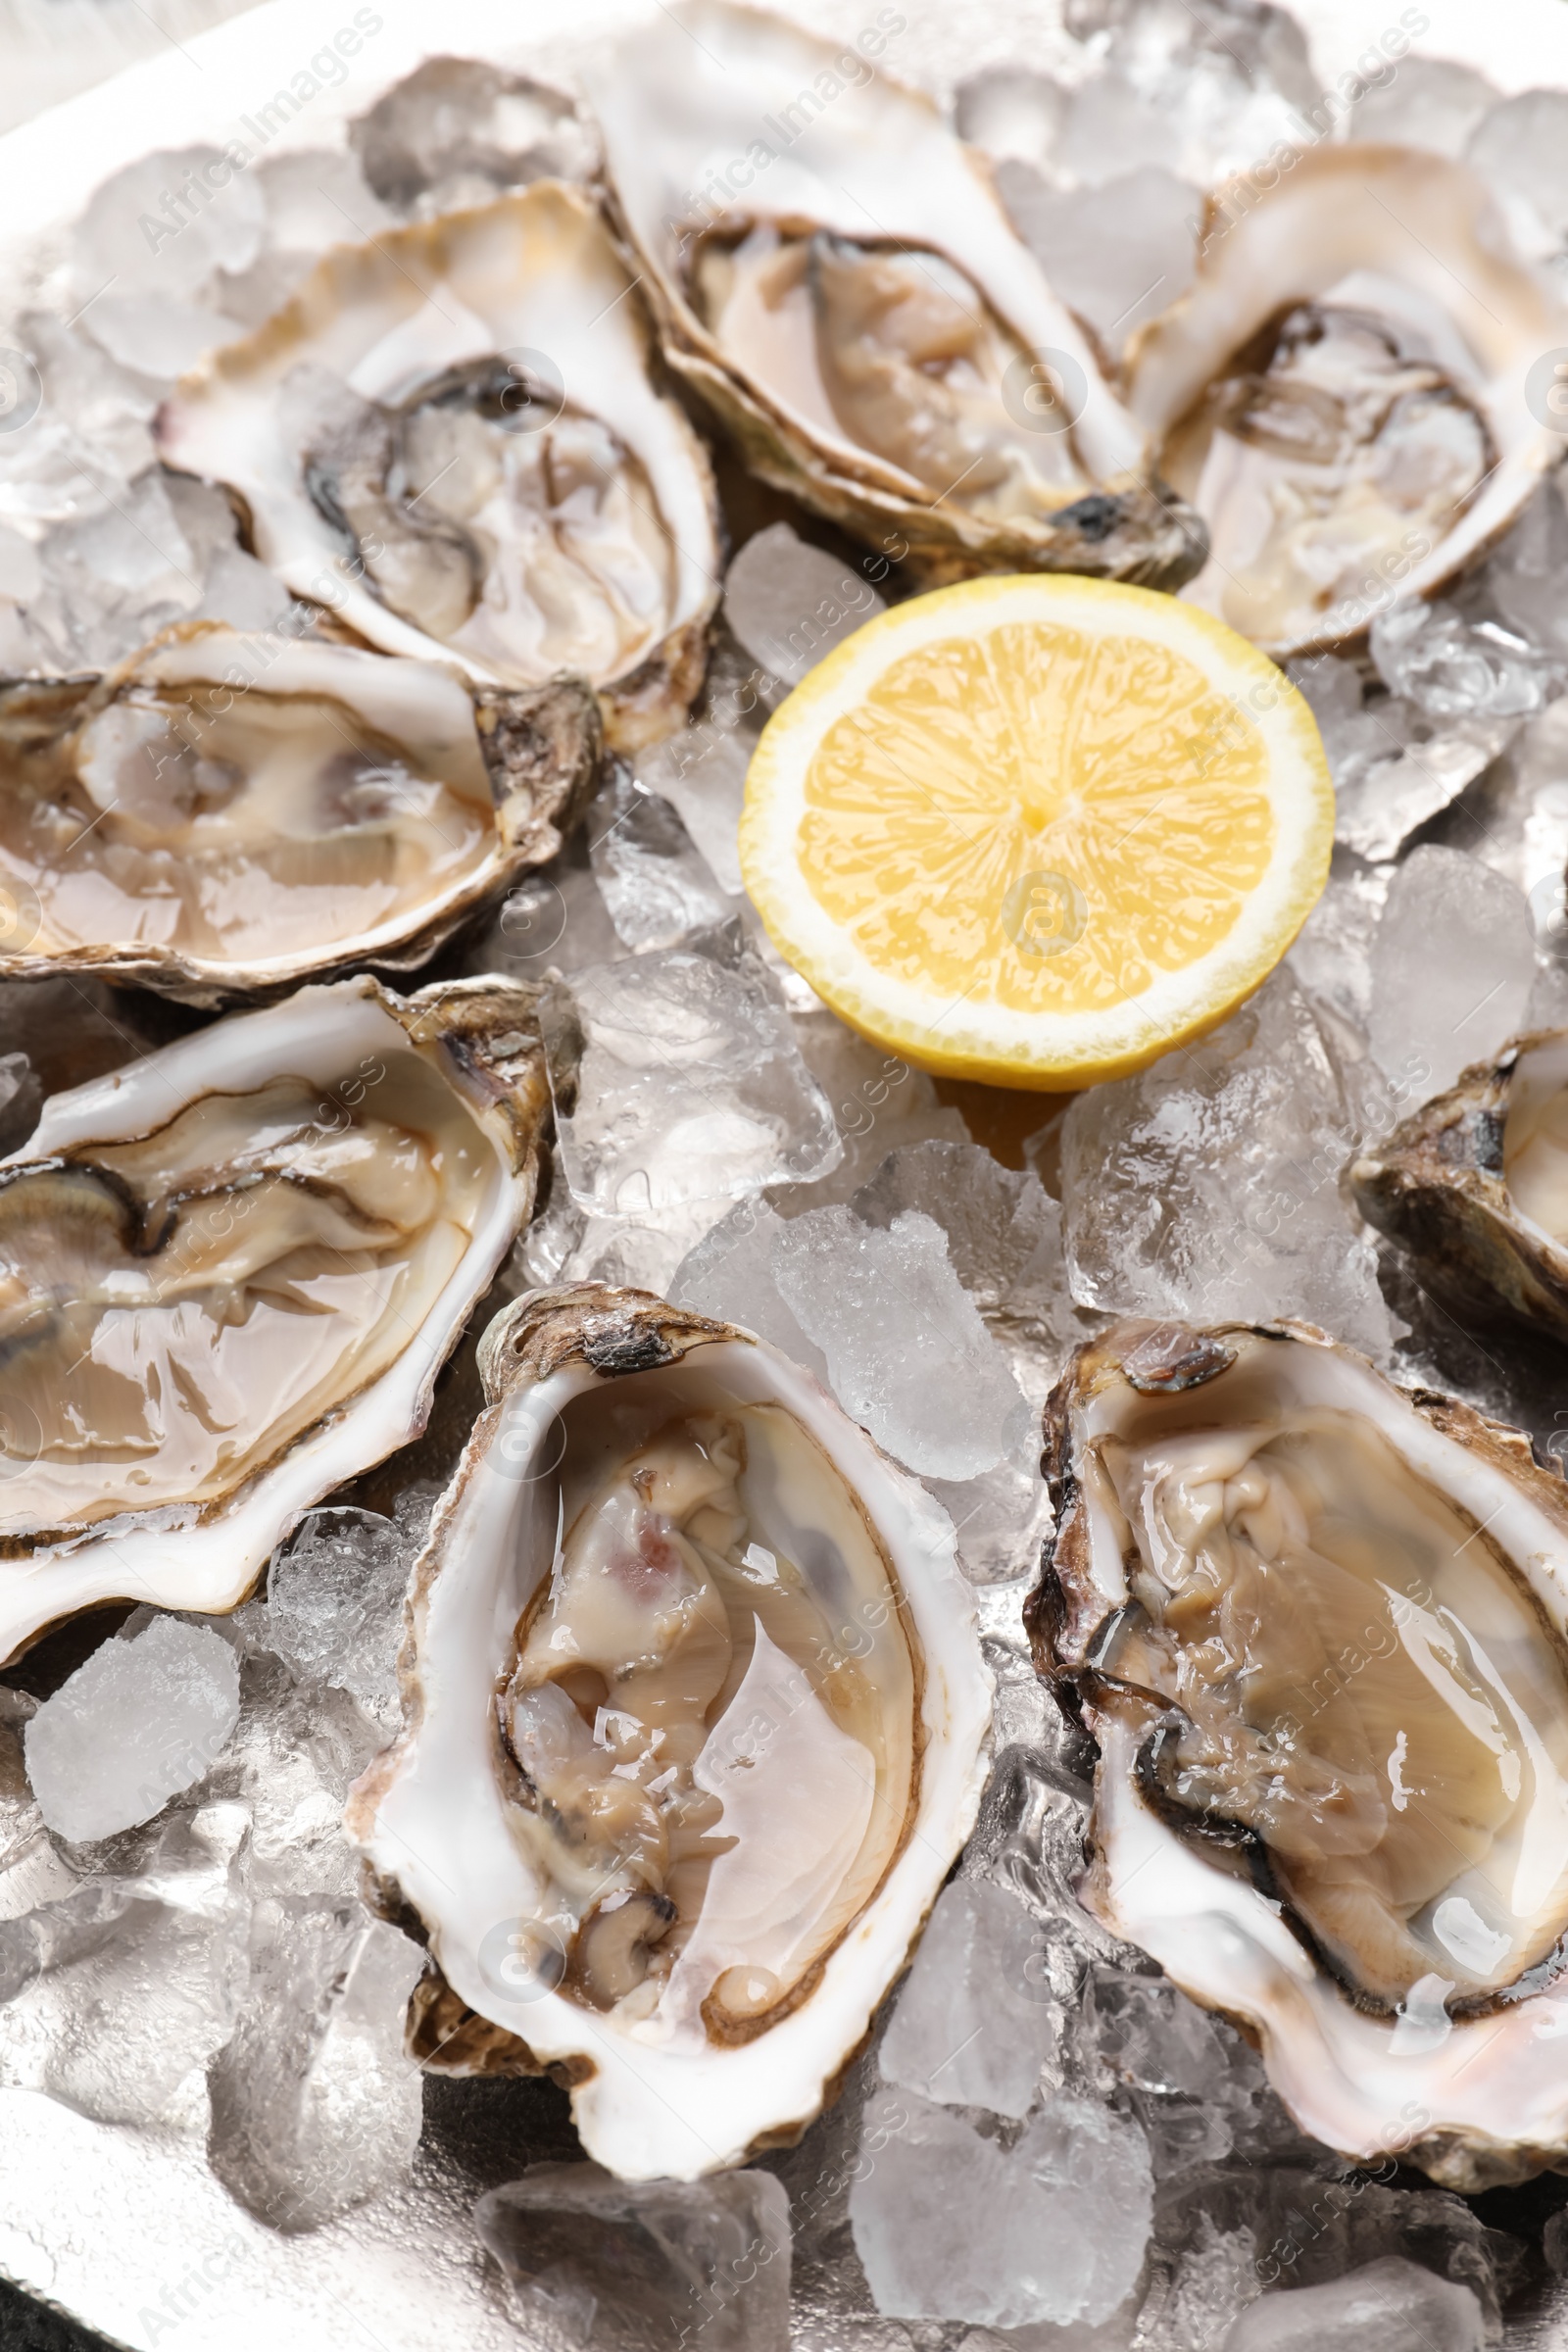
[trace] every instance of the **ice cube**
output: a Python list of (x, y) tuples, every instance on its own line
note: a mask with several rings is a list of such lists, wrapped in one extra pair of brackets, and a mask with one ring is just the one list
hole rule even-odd
[(1148, 75), (1183, 69), (1200, 70), (1212, 60), (1221, 60), (1227, 73), (1249, 88), (1272, 88), (1304, 105), (1318, 89), (1302, 27), (1291, 12), (1264, 0), (1066, 0), (1062, 18), (1069, 32), (1082, 41), (1109, 32), (1113, 55)]
[(1314, 1006), (1364, 1035), (1370, 1015), (1372, 949), (1393, 870), (1385, 865), (1371, 868), (1342, 851), (1336, 853), (1327, 887), (1290, 953), (1287, 965)]
[(975, 1879), (953, 1883), (937, 1899), (879, 2050), (882, 2078), (942, 2105), (978, 2107), (1017, 2119), (1029, 2113), (1043, 2073), (1059, 2054), (1063, 2016), (1046, 1972), (1041, 1928), (1015, 1891), (990, 1881)]
[(60, 646), (67, 666), (101, 666), (137, 648), (162, 627), (194, 612), (203, 596), (200, 560), (182, 530), (162, 476), (155, 470), (147, 472), (102, 512), (55, 526), (39, 544), (45, 590), (29, 612), (29, 620), (46, 629)]
[(809, 1180), (836, 1165), (842, 1151), (827, 1103), (799, 1054), (777, 990), (734, 924), (683, 947), (578, 971), (553, 990), (540, 1008), (564, 1169), (574, 1200), (594, 1212), (641, 1222), (646, 1214), (699, 1200), (742, 1197), (769, 1183)]
[(1560, 245), (1568, 234), (1568, 92), (1536, 88), (1502, 100), (1479, 121), (1465, 147), (1465, 160), (1503, 195), (1516, 198), (1538, 218), (1548, 241)]
[(579, 834), (561, 856), (514, 886), (490, 921), (477, 930), (464, 956), (464, 968), (474, 975), (495, 971), (534, 981), (556, 971), (566, 975), (590, 965), (614, 961), (627, 953), (615, 930), (588, 862), (586, 846)]
[(244, 331), (243, 322), (211, 306), (147, 292), (123, 295), (106, 293), (92, 306), (87, 322), (94, 339), (115, 359), (148, 378), (169, 384), (195, 366), (209, 353), (238, 338)]
[(806, 1335), (778, 1290), (773, 1268), (773, 1247), (785, 1223), (763, 1200), (739, 1202), (681, 1262), (670, 1283), (669, 1299), (718, 1319), (736, 1322), (779, 1348), (784, 1354), (827, 1384), (827, 1359)]
[(1211, 187), (1233, 172), (1244, 172), (1283, 145), (1298, 148), (1327, 125), (1321, 82), (1312, 66), (1300, 26), (1285, 9), (1246, 0), (1068, 0), (1063, 20), (1080, 39), (1109, 31), (1107, 69), (1160, 120), (1156, 142), (1142, 154), (1132, 151), (1135, 118), (1121, 99), (1108, 114), (1116, 171), (1166, 158), (1173, 136), (1177, 142), (1175, 167), (1199, 186)]
[(724, 615), (739, 644), (775, 679), (793, 688), (827, 653), (887, 607), (883, 598), (853, 564), (802, 540), (789, 523), (779, 520), (747, 539), (727, 568), (723, 599)]
[(424, 1968), (424, 1952), (399, 1931), (347, 1901), (336, 1906), (270, 1903), (260, 1907), (252, 1944), (250, 1980), (236, 2031), (209, 2069), (212, 2122), (208, 2159), (229, 2192), (279, 2230), (313, 2229), (405, 2177), (418, 2141), (421, 2122), (420, 2070), (403, 2051), (408, 1998)]
[(1111, 68), (1088, 78), (1074, 90), (1056, 150), (1057, 167), (1080, 186), (1093, 187), (1151, 167), (1172, 175), (1179, 170), (1184, 150), (1182, 128), (1169, 110), (1135, 88), (1122, 74)]
[(150, 1819), (173, 1796), (207, 1775), (234, 1729), (239, 1710), (239, 1669), (231, 1646), (206, 1629), (160, 1615), (131, 1641), (108, 1640), (40, 1707), (24, 1734), (27, 1773), (47, 1826), (74, 1841), (98, 1839)]
[(1190, 2352), (1193, 2346), (1217, 2347), (1223, 2343), (1227, 2328), (1260, 2294), (1260, 2260), (1255, 2232), (1245, 2226), (1235, 2230), (1220, 2230), (1207, 2213), (1200, 2213), (1193, 2242), (1177, 2254), (1167, 2296), (1154, 2316), (1146, 2311), (1139, 2332), (1140, 2352)]
[(1503, 617), (1521, 636), (1562, 660), (1568, 660), (1568, 514), (1560, 470), (1554, 470), (1537, 492), (1513, 528), (1493, 552), (1483, 575), (1486, 594)]
[(680, 1265), (729, 1212), (733, 1204), (727, 1197), (676, 1203), (633, 1219), (587, 1217), (577, 1246), (563, 1268), (560, 1279), (570, 1282), (594, 1281), (645, 1290), (666, 1298)]
[(273, 572), (238, 547), (219, 550), (206, 573), (202, 603), (193, 617), (223, 622), (235, 629), (247, 632), (268, 632), (276, 629), (293, 609), (293, 598)]
[(1416, 832), (1455, 800), (1507, 747), (1521, 723), (1515, 716), (1458, 720), (1442, 729), (1421, 728), (1417, 740), (1393, 756), (1376, 761), (1356, 782), (1339, 787), (1335, 840), (1368, 861), (1379, 862), (1394, 858)]
[(1397, 755), (1412, 738), (1416, 713), (1413, 706), (1398, 697), (1365, 697), (1360, 672), (1352, 662), (1327, 653), (1289, 663), (1288, 676), (1309, 705), (1320, 731), (1337, 789), (1344, 790), (1359, 782), (1376, 763)]
[(964, 1573), (976, 1584), (998, 1584), (1037, 1571), (1043, 1543), (1053, 1524), (1049, 1496), (1038, 1467), (1038, 1449), (1032, 1439), (1025, 1451), (964, 1481), (950, 1481), (926, 1475), (922, 1482), (950, 1518)]
[(1384, 693), (1377, 687), (1363, 697), (1361, 677), (1354, 665), (1329, 654), (1289, 664), (1289, 675), (1313, 709), (1337, 789), (1336, 840), (1373, 862), (1392, 858), (1421, 825), (1448, 805), (1503, 751), (1519, 723), (1517, 714), (1485, 713), (1439, 719), (1399, 693)]
[(250, 1874), (258, 1893), (338, 1899), (353, 1894), (361, 1881), (359, 1858), (344, 1833), (342, 1816), (349, 1789), (384, 1741), (385, 1734), (345, 1691), (318, 1683), (297, 1684), (278, 1658), (251, 1643), (266, 1632), (265, 1604), (248, 1604), (229, 1624), (246, 1649), (240, 1669), (241, 1712), (234, 1733), (204, 1788), (205, 1795), (243, 1803), (251, 1818)]
[(1481, 2307), (1472, 2290), (1396, 2255), (1369, 2263), (1333, 2283), (1288, 2289), (1260, 2297), (1241, 2314), (1224, 2339), (1224, 2352), (1361, 2352), (1371, 2342), (1382, 2352), (1482, 2352), (1487, 2340)]
[[(1376, 1279), (1374, 1250), (1342, 1202), (1337, 1179), (1362, 1138), (1363, 1115), (1346, 1092), (1317, 1023), (1288, 970), (1282, 970), (1230, 1020), (1196, 1047), (1176, 1050), (1134, 1077), (1090, 1089), (1071, 1104), (1063, 1129), (1064, 1232), (1072, 1291), (1080, 1303), (1103, 1310), (1206, 1320), (1299, 1315), (1375, 1353), (1391, 1345), (1392, 1329)], [(1401, 1052), (1390, 1080), (1409, 1079)]]
[(739, 861), (738, 835), (747, 770), (760, 728), (749, 723), (753, 715), (761, 716), (761, 707), (754, 690), (748, 710), (705, 711), (666, 741), (635, 755), (638, 780), (675, 807), (693, 841), (722, 890), (737, 897), (745, 889)]
[(1043, 1398), (1056, 1377), (1061, 1357), (1080, 1338), (1062, 1251), (1062, 1212), (1033, 1172), (1004, 1169), (991, 1152), (971, 1143), (929, 1138), (892, 1150), (871, 1180), (854, 1196), (852, 1206), (862, 1221), (885, 1229), (904, 1209), (918, 1209), (942, 1227), (956, 1273), (1004, 1350), (1025, 1393)]
[(501, 189), (544, 177), (579, 179), (591, 176), (597, 163), (596, 141), (566, 100), (551, 89), (477, 59), (442, 56), (427, 59), (351, 125), (350, 136), (369, 186), (385, 203), (428, 217), (450, 208), (455, 197), (483, 204)]
[(33, 312), (20, 318), (10, 338), (28, 355), (40, 377), (42, 400), (29, 424), (0, 437), (0, 512), (22, 525), (66, 521), (109, 511), (109, 497), (122, 500), (128, 482), (156, 461), (149, 426), (157, 401), (149, 387), (115, 363), (88, 337), (84, 325), (70, 326), (49, 315)]
[(392, 1731), (401, 1719), (396, 1665), (403, 1633), (403, 1606), (416, 1549), (393, 1521), (355, 1507), (336, 1507), (312, 1511), (270, 1562), (266, 1599), (247, 1612), (253, 1635), (282, 1659), (298, 1682), (324, 1683), (352, 1693), (370, 1717)]
[(792, 1012), (792, 1028), (804, 1058), (828, 1099), (844, 1148), (838, 1167), (809, 1187), (796, 1187), (778, 1200), (786, 1214), (849, 1200), (876, 1171), (891, 1150), (928, 1140), (967, 1144), (968, 1130), (960, 1111), (940, 1102), (930, 1076), (856, 1034), (823, 1004)]
[(1568, 961), (1568, 928), (1563, 915), (1563, 876), (1568, 863), (1568, 700), (1559, 700), (1522, 729), (1489, 782), (1488, 804), (1481, 815), (1485, 830), (1474, 848), (1483, 861), (1523, 889), (1531, 905), (1539, 954), (1557, 965)]
[(1083, 2007), (1083, 2024), (1102, 2059), (1120, 2080), (1143, 2091), (1212, 2098), (1226, 2082), (1229, 2057), (1214, 2020), (1164, 1978), (1137, 1977), (1102, 1967), (1091, 1971)]
[(260, 251), (267, 221), (263, 191), (254, 173), (238, 170), (217, 147), (197, 146), (148, 155), (100, 183), (71, 235), (71, 268), (81, 301), (112, 287), (116, 298), (142, 295), (176, 300), (195, 296), (215, 271), (246, 270)]
[(766, 2171), (735, 2171), (693, 2181), (618, 2181), (593, 2164), (544, 2163), (482, 2197), (474, 2212), (475, 2231), (506, 2277), (513, 2318), (531, 2339), (571, 2352), (646, 2352), (649, 2345), (699, 2343), (709, 2352), (788, 2352), (791, 2257), (790, 2200), (782, 2183)]
[(668, 1298), (679, 1266), (737, 1206), (728, 1197), (676, 1202), (656, 1210), (649, 1206), (636, 1218), (603, 1216), (585, 1211), (572, 1198), (561, 1166), (559, 1147), (553, 1157), (547, 1202), (515, 1247), (511, 1267), (516, 1289), (597, 1281), (644, 1289)]
[(140, 1853), (77, 1856), (91, 1873), (0, 1928), (0, 1984), (6, 2000), (0, 2032), (0, 2081), (38, 2090), (101, 2120), (140, 2124), (162, 2122), (232, 2031), (243, 1975), (248, 1905), (242, 1863), (249, 1817), (238, 1804), (214, 1804), (170, 1818)]
[[(1008, 1171), (980, 1147), (931, 1139), (891, 1152), (873, 1180), (855, 1195), (851, 1206), (867, 1223), (884, 1228), (905, 1207), (918, 1208), (943, 1226), (956, 1271), (1006, 1357), (1020, 1390), (1035, 1407), (1042, 1405), (1069, 1350), (1085, 1336), (1084, 1320), (1071, 1298), (1061, 1241), (1061, 1209), (1032, 1171)], [(1052, 1519), (1033, 1443), (967, 1481), (926, 1478), (927, 1486), (952, 1519), (965, 1572), (979, 1583), (1016, 1576), (1034, 1563)]]
[(1194, 280), (1203, 205), (1201, 192), (1156, 161), (1146, 161), (1072, 191), (1054, 188), (1030, 165), (1010, 159), (998, 166), (997, 184), (1014, 225), (1048, 270), (1054, 290), (1094, 326), (1112, 351), (1119, 351), (1138, 327), (1178, 300)]
[(954, 1481), (974, 1477), (1028, 1443), (1029, 1409), (1002, 1354), (954, 1270), (943, 1230), (920, 1211), (902, 1211), (885, 1231), (866, 1226), (843, 1205), (811, 1210), (790, 1221), (772, 1239), (772, 1264), (778, 1292), (808, 1337), (823, 1351), (838, 1399), (886, 1448), (912, 1469)]
[(737, 912), (734, 900), (720, 889), (672, 803), (635, 782), (629, 770), (617, 763), (610, 782), (595, 800), (586, 821), (592, 871), (622, 945), (637, 952), (674, 946), (693, 932), (726, 921)]
[(1374, 661), (1386, 683), (1439, 722), (1474, 719), (1517, 718), (1538, 712), (1561, 688), (1564, 670), (1554, 658), (1497, 619), (1471, 617), (1450, 603), (1410, 598), (1393, 606), (1374, 619), (1369, 637)]
[(1410, 55), (1400, 60), (1392, 77), (1368, 85), (1350, 108), (1347, 134), (1353, 139), (1410, 145), (1457, 158), (1463, 154), (1473, 130), (1500, 95), (1493, 84), (1476, 69), (1446, 59)]
[(31, 1695), (0, 1687), (0, 1923), (18, 1919), (39, 1906), (59, 1899), (74, 1889), (78, 1874), (53, 1844), (26, 1780), (22, 1745), (22, 1731), (39, 1703)]
[(395, 223), (395, 216), (384, 207), (367, 182), (357, 155), (339, 150), (308, 149), (263, 159), (253, 168), (265, 201), (269, 246), (300, 257), (314, 257), (336, 245), (374, 237)]
[(860, 2145), (867, 2169), (851, 2189), (850, 2210), (855, 2242), (879, 2313), (895, 2318), (958, 2320), (1004, 2328), (1077, 2320), (1095, 2326), (1108, 2319), (1132, 2289), (1141, 2270), (1152, 2217), (1152, 2182), (1147, 2147), (1138, 2125), (1095, 2103), (1061, 2094), (1031, 2121), (1010, 2150), (980, 2134), (956, 2115), (904, 2090), (888, 2089), (867, 2103)]
[(1404, 1064), (1421, 1070), (1423, 1093), (1436, 1094), (1452, 1085), (1465, 1065), (1489, 1057), (1521, 1028), (1535, 972), (1535, 937), (1530, 906), (1520, 890), (1477, 859), (1455, 850), (1427, 845), (1416, 849), (1395, 875), (1373, 947), (1370, 1038), (1373, 1054), (1391, 1077)]
[(1049, 172), (1070, 100), (1070, 91), (1049, 75), (1010, 62), (986, 68), (959, 83), (955, 95), (955, 126), (959, 137), (999, 160), (1015, 159)]
[(31, 601), (41, 590), (43, 575), (33, 540), (11, 526), (0, 524), (0, 596), (24, 604)]

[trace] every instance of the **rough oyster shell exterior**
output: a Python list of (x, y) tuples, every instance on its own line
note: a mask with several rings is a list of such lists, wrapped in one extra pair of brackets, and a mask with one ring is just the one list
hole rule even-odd
[(1509, 1189), (1504, 1169), (1504, 1133), (1516, 1075), (1525, 1056), (1568, 1043), (1568, 1031), (1543, 1031), (1509, 1043), (1493, 1063), (1472, 1065), (1452, 1089), (1430, 1100), (1349, 1166), (1348, 1179), (1358, 1206), (1368, 1221), (1409, 1252), (1435, 1286), (1473, 1311), (1508, 1314), (1568, 1343), (1568, 1250), (1521, 1211)]

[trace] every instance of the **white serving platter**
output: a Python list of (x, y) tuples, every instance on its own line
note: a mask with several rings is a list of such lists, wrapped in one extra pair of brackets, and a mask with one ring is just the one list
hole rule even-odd
[[(529, 2143), (538, 2104), (526, 2083), (438, 2087), (427, 2101), (426, 2138), (411, 2184), (307, 2235), (280, 2235), (235, 2205), (206, 2167), (201, 2131), (157, 2132), (92, 2122), (36, 2092), (0, 2089), (0, 2272), (133, 2352), (516, 2352), (523, 2338), (504, 2314), (468, 2219), (475, 2196), (556, 2147)], [(145, 60), (0, 138), (0, 322), (54, 263), (64, 233), (102, 179), (147, 153), (228, 139), (356, 16), (357, 0), (269, 0), (261, 7)], [(469, 55), (565, 81), (585, 55), (651, 15), (659, 0), (372, 0), (377, 21), (336, 87), (321, 87), (268, 143), (268, 154), (342, 144), (345, 124), (430, 54)], [(1328, 92), (1383, 35), (1403, 24), (1415, 51), (1481, 68), (1505, 92), (1547, 82), (1568, 86), (1568, 0), (1295, 0)], [(1061, 31), (1059, 0), (900, 0), (908, 27), (898, 39), (896, 72), (940, 91), (986, 63), (1023, 59), (1049, 70), (1072, 55)], [(775, 0), (782, 11), (825, 32), (851, 33), (875, 10), (858, 0)], [(1559, 2308), (1507, 2336), (1507, 2352), (1568, 2352), (1568, 2280)]]

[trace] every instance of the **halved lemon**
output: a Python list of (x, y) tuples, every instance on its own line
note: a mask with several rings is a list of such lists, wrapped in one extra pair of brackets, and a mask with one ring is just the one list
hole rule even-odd
[(1063, 1091), (1130, 1072), (1217, 1024), (1257, 987), (1286, 952), (1324, 888), (1332, 847), (1335, 798), (1322, 743), (1308, 707), (1271, 661), (1210, 614), (1163, 594), (1068, 575), (985, 577), (915, 598), (881, 614), (829, 654), (772, 715), (750, 765), (739, 847), (747, 888), (780, 951), (841, 1017), (869, 1038), (929, 1070), (1007, 1086)]

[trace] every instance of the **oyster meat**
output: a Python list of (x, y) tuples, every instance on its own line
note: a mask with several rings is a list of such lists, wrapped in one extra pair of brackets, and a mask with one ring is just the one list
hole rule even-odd
[(1358, 634), (1396, 600), (1432, 591), (1479, 556), (1511, 524), (1563, 446), (1542, 396), (1531, 400), (1531, 371), (1568, 339), (1568, 307), (1511, 249), (1488, 189), (1466, 167), (1432, 152), (1353, 143), (1301, 153), (1266, 194), (1246, 177), (1214, 196), (1198, 279), (1189, 293), (1137, 336), (1129, 363), (1129, 407), (1152, 437), (1160, 471), (1202, 514), (1213, 553), (1185, 592), (1279, 659)]
[(887, 36), (873, 26), (845, 49), (731, 0), (681, 0), (588, 72), (619, 218), (654, 296), (667, 357), (732, 431), (755, 471), (934, 578), (982, 569), (1047, 567), (1174, 586), (1201, 562), (1204, 542), (1192, 516), (1147, 484), (1145, 436), (1104, 380), (1090, 343), (1007, 220), (981, 158), (957, 141), (929, 100), (872, 71)]
[(359, 1784), (348, 1814), (390, 1905), (412, 1905), (428, 1929), (434, 1968), (416, 1996), (413, 2047), (431, 2062), (461, 2071), (550, 2069), (573, 2086), (574, 2117), (590, 2156), (627, 2178), (693, 2178), (804, 2129), (861, 2041), (975, 1816), (991, 1694), (950, 1527), (920, 1490), (799, 1369), (752, 1335), (630, 1292), (591, 1286), (524, 1298), (489, 1329), (479, 1358), (489, 1401), (414, 1574), (403, 1740)]
[(104, 678), (0, 684), (0, 885), (13, 914), (0, 950), (0, 976), (29, 978), (69, 969), (139, 982), (200, 1005), (280, 990), (357, 960), (401, 970), (423, 962), (460, 922), (526, 867), (548, 859), (591, 788), (600, 745), (597, 704), (587, 687), (570, 679), (532, 689), (470, 688), (447, 665), (375, 656), (341, 645), (238, 633), (219, 625), (191, 624), (172, 631)]
[(1466, 1069), (1455, 1087), (1425, 1103), (1372, 1151), (1353, 1161), (1348, 1176), (1357, 1202), (1367, 1219), (1409, 1250), (1435, 1285), (1471, 1309), (1502, 1309), (1568, 1342), (1568, 1029), (1538, 1033), (1507, 1045), (1494, 1063)]
[(116, 1597), (212, 1612), (238, 1604), (278, 1542), (308, 1507), (423, 1429), (435, 1375), (528, 1214), (548, 1097), (535, 1022), (536, 991), (504, 981), (466, 981), (402, 999), (367, 977), (303, 990), (275, 1008), (232, 1017), (47, 1103), (33, 1138), (0, 1166), (0, 1661), (65, 1614)]
[(254, 334), (210, 356), (161, 411), (158, 439), (168, 465), (225, 485), (245, 502), (255, 550), (297, 596), (324, 606), (368, 643), (388, 653), (453, 660), (484, 685), (539, 685), (565, 670), (587, 676), (601, 693), (612, 742), (628, 750), (672, 731), (699, 689), (720, 561), (710, 466), (681, 410), (650, 381), (651, 341), (637, 290), (585, 191), (542, 180), (518, 194), (326, 254), (284, 310)]
[(1535, 1462), (1526, 1438), (1428, 1391), (1406, 1396), (1356, 1355), (1304, 1327), (1190, 1329), (1122, 1323), (1080, 1351), (1047, 1408), (1047, 1458), (1058, 1527), (1028, 1611), (1039, 1663), (1100, 1745), (1086, 1901), (1107, 1927), (1147, 1950), (1191, 1996), (1239, 2020), (1259, 2041), (1271, 2081), (1303, 2131), (1359, 2162), (1396, 2154), (1467, 2192), (1568, 2162), (1568, 2057), (1553, 2058), (1568, 2012), (1568, 1488)]

